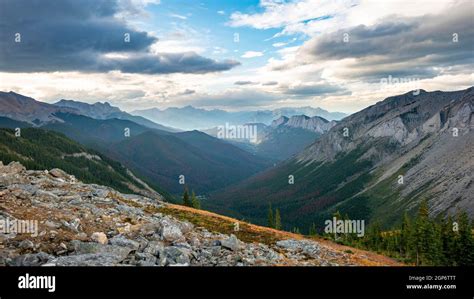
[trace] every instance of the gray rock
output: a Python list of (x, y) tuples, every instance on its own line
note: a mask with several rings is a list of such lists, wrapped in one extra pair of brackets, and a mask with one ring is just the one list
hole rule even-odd
[(117, 235), (112, 238), (109, 241), (110, 244), (113, 245), (124, 247), (128, 247), (135, 251), (136, 251), (139, 249), (140, 245), (140, 243), (126, 238), (122, 235)]
[(172, 221), (168, 219), (164, 219), (161, 223), (162, 227), (160, 233), (163, 239), (170, 242), (181, 240), (183, 239), (183, 234), (178, 224), (174, 221)]
[(70, 177), (69, 174), (68, 174), (62, 170), (57, 168), (56, 168), (49, 170), (49, 174), (56, 178), (64, 179), (65, 180), (69, 180)]
[(161, 259), (161, 263), (165, 265), (182, 264), (189, 264), (190, 262), (190, 258), (191, 254), (190, 250), (183, 248), (173, 246), (169, 246), (164, 249), (164, 259)]
[(221, 246), (225, 248), (233, 251), (237, 251), (239, 248), (240, 242), (235, 235), (232, 234), (228, 239), (222, 240), (221, 241)]
[(98, 254), (85, 254), (65, 256), (52, 259), (49, 260), (47, 264), (53, 266), (111, 266), (115, 266), (124, 260), (123, 256), (121, 255), (110, 253), (100, 253)]
[(157, 261), (157, 257), (151, 254), (147, 253), (136, 253), (135, 258), (136, 256), (137, 261), (137, 265), (142, 266), (155, 266), (158, 260)]
[(33, 242), (29, 240), (24, 240), (19, 243), (19, 247), (23, 249), (33, 249), (35, 246)]
[(151, 241), (147, 244), (149, 245), (144, 249), (144, 253), (150, 254), (154, 256), (160, 256), (160, 253), (163, 252), (163, 251), (165, 247), (163, 242), (159, 241)]
[(43, 252), (38, 253), (21, 255), (14, 258), (10, 260), (7, 260), (7, 265), (12, 266), (40, 266), (44, 264), (52, 257), (48, 254)]
[(102, 253), (115, 255), (121, 257), (123, 261), (130, 253), (132, 249), (128, 247), (124, 247), (113, 245), (103, 245), (99, 243), (91, 242), (84, 242), (76, 240), (69, 242), (74, 250), (74, 254), (100, 254)]

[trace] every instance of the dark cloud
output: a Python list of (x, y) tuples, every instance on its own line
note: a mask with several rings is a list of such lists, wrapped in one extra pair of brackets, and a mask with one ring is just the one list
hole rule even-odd
[(278, 85), (278, 82), (276, 81), (268, 81), (270, 82), (265, 82), (261, 84), (264, 86), (271, 86)]
[[(103, 72), (117, 70), (128, 73), (160, 74), (165, 73), (201, 73), (226, 71), (240, 64), (230, 60), (219, 62), (199, 55), (195, 53), (168, 53), (156, 54), (150, 53), (149, 47), (158, 40), (146, 32), (136, 30), (128, 26), (124, 19), (117, 16), (126, 13), (122, 10), (133, 2), (121, 0), (63, 0), (59, 1), (49, 0), (1, 0), (0, 5), (0, 70), (10, 72), (41, 72), (64, 71)], [(119, 53), (124, 55), (128, 58), (116, 58), (104, 57), (108, 53)], [(15, 43), (15, 33), (21, 33), (21, 43)], [(130, 43), (124, 42), (124, 36), (127, 32), (130, 36)]]
[(320, 96), (332, 94), (340, 94), (348, 92), (343, 88), (337, 86), (326, 84), (303, 84), (305, 85), (285, 86), (281, 86), (282, 93), (290, 95), (299, 97), (316, 96)]
[(177, 95), (188, 95), (195, 94), (196, 91), (195, 90), (187, 89), (182, 92)]
[(258, 82), (248, 81), (237, 81), (233, 83), (236, 85), (254, 85), (258, 84)]
[[(299, 57), (306, 63), (314, 63), (321, 60), (339, 60), (349, 58), (355, 59), (355, 63), (348, 63), (349, 69), (344, 71), (343, 76), (350, 78), (378, 79), (387, 75), (398, 76), (414, 76), (422, 78), (433, 77), (439, 73), (438, 67), (450, 67), (458, 65), (465, 65), (469, 70), (474, 62), (474, 30), (473, 3), (468, 1), (438, 15), (429, 15), (413, 18), (400, 18), (392, 17), (372, 26), (366, 26), (362, 25), (329, 34), (324, 34), (311, 40), (304, 45), (299, 53)], [(453, 42), (453, 33), (458, 34), (459, 42)], [(344, 42), (344, 33), (348, 34), (349, 42)]]

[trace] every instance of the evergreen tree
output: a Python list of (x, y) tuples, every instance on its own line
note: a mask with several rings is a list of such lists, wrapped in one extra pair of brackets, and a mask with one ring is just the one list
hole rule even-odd
[(273, 228), (275, 224), (274, 220), (273, 211), (271, 203), (269, 204), (268, 215), (268, 226), (272, 228)]
[(457, 221), (459, 226), (457, 247), (457, 251), (456, 256), (458, 260), (457, 263), (460, 266), (465, 266), (474, 265), (474, 242), (472, 234), (472, 227), (470, 224), (469, 219), (467, 213), (463, 211), (458, 213), (457, 217)]
[(435, 265), (439, 263), (441, 254), (441, 247), (439, 226), (434, 223), (429, 217), (429, 213), (427, 201), (425, 199), (420, 205), (418, 215), (416, 221), (415, 235), (416, 243), (415, 247), (416, 257), (416, 265)]
[(448, 266), (456, 266), (456, 240), (457, 234), (454, 230), (454, 225), (452, 216), (450, 214), (446, 219), (442, 219), (440, 223), (441, 227), (441, 238), (443, 255), (443, 259), (442, 264)]
[(309, 235), (312, 236), (316, 235), (317, 233), (317, 231), (315, 223), (312, 223), (312, 224), (309, 229)]
[(183, 195), (183, 205), (186, 206), (191, 207), (192, 205), (192, 203), (189, 197), (189, 194), (188, 189), (189, 188), (185, 187)]
[(413, 230), (410, 217), (409, 217), (407, 213), (405, 211), (403, 218), (401, 229), (400, 231), (399, 250), (400, 255), (406, 257), (404, 258), (408, 258), (412, 255), (412, 251), (411, 248), (413, 248), (414, 243), (413, 234)]
[(191, 199), (191, 203), (192, 207), (196, 209), (200, 209), (201, 207), (199, 199), (197, 198), (194, 191), (192, 191)]
[(275, 214), (275, 228), (277, 229), (281, 229), (281, 221), (280, 212), (278, 208), (277, 207)]

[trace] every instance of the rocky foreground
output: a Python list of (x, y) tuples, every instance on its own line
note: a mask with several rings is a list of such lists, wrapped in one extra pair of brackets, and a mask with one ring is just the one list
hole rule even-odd
[(11, 223), (15, 220), (37, 220), (37, 234), (13, 233), (0, 233), (0, 265), (15, 266), (116, 266), (125, 265), (148, 266), (257, 266), (281, 265), (296, 266), (303, 265), (326, 266), (351, 265), (397, 265), (394, 261), (374, 254), (334, 244), (324, 240), (306, 239), (302, 236), (260, 227), (211, 213), (174, 205), (137, 195), (122, 194), (108, 187), (82, 183), (60, 169), (53, 169), (49, 171), (27, 171), (21, 164), (13, 162), (6, 166), (0, 162), (0, 221)]

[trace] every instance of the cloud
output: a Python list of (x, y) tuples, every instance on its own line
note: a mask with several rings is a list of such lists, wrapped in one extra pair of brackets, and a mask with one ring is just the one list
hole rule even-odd
[[(64, 71), (107, 72), (115, 70), (124, 72), (150, 74), (185, 73), (202, 73), (226, 71), (240, 64), (235, 60), (218, 61), (204, 57), (192, 52), (176, 53), (153, 53), (150, 48), (158, 42), (157, 38), (146, 32), (130, 27), (121, 16), (125, 13), (123, 9), (137, 5), (138, 10), (151, 3), (157, 4), (157, 1), (117, 0), (66, 0), (58, 1), (48, 0), (38, 1), (16, 0), (2, 0), (0, 4), (0, 71), (13, 72), (45, 72)], [(21, 33), (21, 42), (15, 42), (15, 33)], [(106, 55), (115, 53), (117, 58)], [(127, 33), (131, 42), (126, 41)]]
[(254, 85), (258, 84), (258, 82), (248, 81), (237, 81), (233, 83), (236, 85)]
[(270, 81), (262, 83), (263, 86), (273, 86), (278, 85), (278, 82), (276, 81)]
[(251, 58), (260, 57), (264, 55), (262, 52), (254, 51), (248, 51), (246, 52), (240, 57), (245, 58)]
[(177, 94), (178, 95), (191, 95), (196, 93), (196, 91), (195, 90), (188, 89), (184, 90), (184, 91)]
[[(393, 17), (377, 22), (372, 25), (358, 25), (319, 35), (309, 40), (300, 47), (295, 54), (282, 61), (273, 61), (272, 69), (281, 71), (306, 65), (323, 66), (333, 78), (378, 81), (382, 78), (390, 76), (401, 77), (432, 78), (449, 70), (463, 72), (470, 71), (474, 62), (473, 50), (474, 40), (474, 23), (471, 12), (472, 4), (468, 2), (459, 2), (449, 13), (411, 17)], [(453, 34), (457, 34), (458, 42), (453, 42)]]
[(273, 38), (285, 35), (300, 34), (315, 36), (323, 32), (336, 31), (344, 27), (356, 26), (362, 24), (371, 26), (379, 19), (387, 19), (394, 15), (411, 17), (444, 12), (456, 1), (408, 0), (388, 0), (384, 1), (374, 0), (342, 0), (338, 1), (330, 0), (290, 0), (286, 1), (274, 0), (261, 0), (259, 5), (263, 12), (251, 13), (236, 12), (231, 15), (228, 24), (233, 27), (240, 27), (245, 26), (263, 30), (270, 29), (281, 29)]
[(225, 11), (221, 10), (217, 11), (217, 13), (221, 15), (225, 15)]
[(295, 84), (287, 86), (283, 86), (280, 88), (284, 94), (295, 96), (301, 96), (305, 97), (310, 96), (320, 96), (332, 94), (339, 94), (343, 93), (347, 94), (347, 90), (341, 87), (336, 86), (324, 83), (310, 84), (307, 83), (303, 84)]
[(182, 105), (190, 104), (196, 107), (200, 107), (204, 108), (208, 107), (217, 108), (223, 108), (231, 110), (235, 109), (254, 108), (258, 108), (275, 104), (275, 103), (283, 98), (279, 95), (255, 90), (239, 89), (229, 89), (222, 92), (213, 94), (203, 93), (197, 94), (191, 99), (175, 99)]
[(170, 14), (170, 17), (177, 18), (183, 20), (187, 20), (187, 17), (182, 15), (176, 14)]

